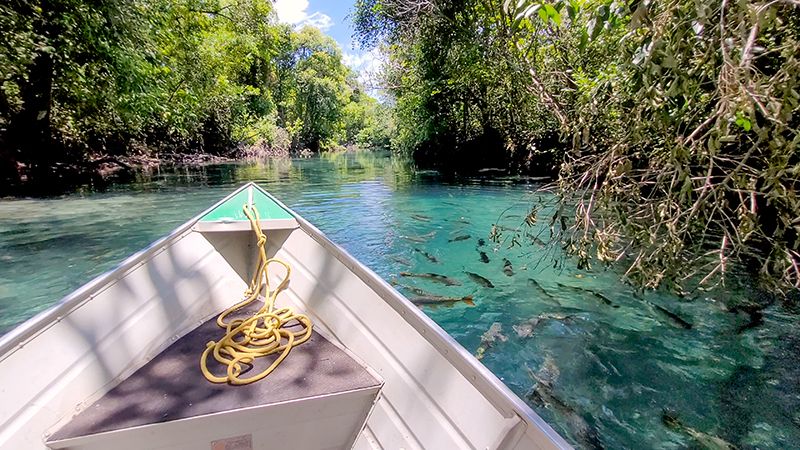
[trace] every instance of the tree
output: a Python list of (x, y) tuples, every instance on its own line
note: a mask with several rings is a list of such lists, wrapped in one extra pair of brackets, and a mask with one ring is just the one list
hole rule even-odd
[(341, 61), (341, 52), (333, 39), (323, 34), (317, 28), (305, 27), (296, 35), (294, 51), (296, 60), (295, 67), (297, 79), (296, 115), (303, 124), (299, 139), (313, 151), (317, 152), (326, 141), (338, 140), (343, 109), (348, 99), (349, 94), (346, 79), (349, 70)]
[[(550, 220), (554, 240), (577, 258), (578, 265), (624, 263), (628, 279), (647, 287), (668, 286), (676, 290), (716, 284), (731, 267), (749, 267), (777, 291), (800, 287), (800, 206), (796, 194), (800, 177), (798, 63), (800, 52), (800, 5), (792, 0), (706, 4), (682, 0), (663, 2), (580, 0), (549, 2), (527, 0), (496, 2), (473, 0), (359, 0), (354, 14), (358, 36), (366, 46), (382, 41), (391, 52), (386, 82), (396, 99), (399, 146), (420, 161), (432, 159), (445, 168), (465, 159), (488, 160), (509, 166), (530, 164), (559, 177), (554, 190), (558, 201)], [(549, 209), (535, 204), (529, 220)], [(475, 153), (469, 142), (480, 142), (481, 153)]]
[(69, 176), (79, 183), (92, 171), (94, 158), (105, 161), (134, 150), (155, 155), (203, 152), (229, 154), (240, 146), (293, 141), (296, 147), (323, 148), (344, 140), (347, 111), (367, 111), (345, 106), (364, 99), (352, 93), (360, 89), (350, 71), (341, 61), (341, 52), (334, 41), (312, 27), (298, 31), (277, 23), (270, 0), (13, 0), (0, 5), (0, 28), (6, 45), (0, 46), (0, 176), (5, 190), (36, 179), (57, 188)]

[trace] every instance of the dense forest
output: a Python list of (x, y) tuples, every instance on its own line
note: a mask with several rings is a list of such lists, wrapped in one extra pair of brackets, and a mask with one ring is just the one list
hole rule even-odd
[(183, 154), (256, 155), (265, 150), (270, 154), (337, 149), (342, 145), (381, 146), (388, 145), (388, 109), (366, 94), (357, 81), (355, 72), (343, 64), (341, 51), (334, 40), (312, 27), (297, 29), (278, 23), (270, 0), (11, 0), (0, 4), (0, 161), (0, 191), (10, 192), (22, 182), (63, 186), (95, 173), (100, 164), (122, 163), (119, 157), (135, 155), (163, 159)]
[(397, 131), (392, 138), (396, 150), (412, 154), (419, 164), (444, 170), (507, 167), (558, 176), (553, 191), (559, 200), (556, 205), (534, 205), (528, 222), (546, 211), (552, 237), (585, 267), (624, 262), (627, 278), (647, 287), (666, 285), (678, 291), (716, 285), (735, 267), (758, 274), (766, 285), (782, 293), (800, 286), (800, 156), (797, 149), (800, 142), (800, 4), (797, 0), (700, 2), (693, 0), (570, 0), (554, 2), (527, 0), (357, 0), (354, 14), (357, 36), (364, 45), (380, 47), (386, 53), (385, 86), (394, 98)]

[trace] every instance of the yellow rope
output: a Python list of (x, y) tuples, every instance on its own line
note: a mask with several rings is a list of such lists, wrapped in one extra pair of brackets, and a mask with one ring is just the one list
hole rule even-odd
[[(238, 385), (248, 384), (262, 379), (271, 373), (287, 356), (293, 347), (300, 345), (310, 338), (312, 330), (311, 320), (303, 314), (297, 314), (289, 308), (275, 309), (274, 304), (278, 293), (286, 287), (291, 270), (287, 263), (276, 258), (268, 259), (265, 251), (266, 237), (261, 228), (259, 215), (255, 207), (245, 204), (243, 209), (257, 238), (258, 254), (258, 264), (243, 301), (223, 311), (217, 318), (217, 324), (226, 330), (225, 334), (218, 342), (210, 341), (202, 354), (200, 363), (203, 374), (211, 382)], [(243, 365), (250, 366), (257, 358), (279, 354), (272, 364), (257, 375), (247, 378), (240, 377), (243, 371)], [(264, 289), (264, 305), (252, 316), (245, 319), (233, 319), (226, 322), (226, 317), (255, 301)], [(286, 275), (274, 290), (270, 290), (268, 275), (268, 266), (271, 262), (279, 264), (286, 268)], [(226, 367), (226, 376), (216, 376), (208, 369), (207, 362), (209, 355), (213, 355), (215, 360)], [(294, 320), (304, 328), (299, 331), (291, 331), (283, 328)]]

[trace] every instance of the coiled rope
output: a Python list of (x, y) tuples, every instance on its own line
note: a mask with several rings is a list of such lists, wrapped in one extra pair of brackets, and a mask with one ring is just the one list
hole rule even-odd
[[(287, 263), (277, 258), (268, 259), (266, 253), (266, 235), (262, 232), (258, 210), (250, 203), (244, 205), (243, 209), (257, 238), (258, 256), (257, 268), (244, 295), (244, 300), (222, 312), (217, 318), (217, 324), (226, 330), (225, 334), (218, 342), (212, 341), (208, 342), (200, 361), (201, 369), (206, 379), (214, 383), (229, 383), (235, 385), (244, 385), (263, 379), (276, 369), (294, 347), (303, 343), (310, 338), (312, 331), (312, 324), (309, 318), (302, 314), (297, 314), (290, 308), (275, 309), (275, 301), (278, 293), (284, 289), (288, 283), (291, 269)], [(252, 364), (256, 359), (275, 354), (280, 354), (266, 369), (254, 376), (242, 378), (243, 366), (252, 368)], [(263, 289), (264, 305), (253, 315), (245, 319), (233, 319), (226, 321), (226, 317), (257, 300)], [(286, 275), (274, 289), (270, 289), (268, 277), (268, 266), (272, 263), (281, 264), (286, 270)], [(208, 369), (207, 362), (209, 355), (213, 355), (214, 360), (226, 367), (226, 376), (216, 376)], [(286, 329), (287, 324), (294, 322), (301, 325), (303, 329), (296, 331)]]

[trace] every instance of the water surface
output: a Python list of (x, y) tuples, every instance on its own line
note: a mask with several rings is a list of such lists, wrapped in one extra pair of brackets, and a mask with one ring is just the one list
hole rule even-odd
[[(800, 341), (795, 330), (796, 316), (776, 304), (765, 311), (763, 324), (743, 329), (750, 318), (725, 306), (755, 295), (746, 289), (732, 289), (680, 299), (664, 293), (637, 294), (611, 271), (578, 271), (568, 264), (555, 269), (544, 248), (529, 235), (546, 234), (547, 224), (522, 225), (538, 186), (514, 179), (472, 180), (448, 184), (431, 174), (415, 173), (399, 161), (368, 154), (241, 165), (225, 165), (141, 175), (135, 182), (113, 186), (103, 193), (87, 191), (50, 199), (0, 200), (0, 332), (5, 332), (189, 219), (244, 182), (253, 180), (265, 187), (410, 298), (422, 291), (437, 295), (473, 298), (474, 307), (462, 302), (450, 308), (422, 308), (471, 353), (479, 350), (482, 335), (495, 323), (500, 323), (500, 335), (492, 346), (485, 344), (482, 362), (569, 440), (583, 448), (697, 448), (699, 432), (715, 436), (742, 448), (800, 448)], [(428, 280), (400, 276), (401, 272), (443, 274), (461, 283), (448, 287)], [(494, 242), (489, 235), (494, 223), (521, 230), (520, 246), (514, 245), (507, 230)], [(684, 426), (670, 430), (662, 421), (665, 411), (677, 417)], [(489, 288), (468, 277), (470, 271), (492, 282)], [(666, 315), (659, 306), (681, 317), (691, 328)], [(513, 326), (524, 334), (526, 320), (530, 336), (519, 336)]]

